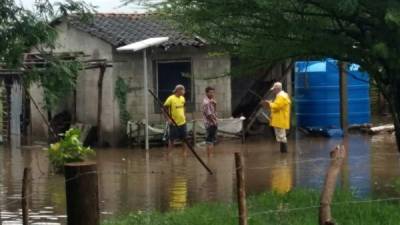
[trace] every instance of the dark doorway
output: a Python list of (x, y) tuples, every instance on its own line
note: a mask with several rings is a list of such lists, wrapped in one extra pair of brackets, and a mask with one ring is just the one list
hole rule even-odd
[(191, 111), (194, 109), (192, 87), (191, 66), (191, 62), (186, 60), (182, 61), (157, 61), (157, 89), (160, 100), (164, 102), (167, 98), (167, 97), (171, 95), (173, 90), (177, 84), (181, 84), (185, 86), (186, 90), (185, 98), (186, 100), (186, 110)]

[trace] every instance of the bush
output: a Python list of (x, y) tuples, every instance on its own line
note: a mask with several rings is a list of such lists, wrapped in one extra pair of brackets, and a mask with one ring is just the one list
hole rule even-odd
[(81, 132), (79, 129), (71, 128), (66, 133), (62, 135), (62, 139), (58, 142), (50, 145), (50, 147), (46, 149), (48, 151), (48, 155), (50, 162), (57, 172), (63, 171), (64, 164), (69, 163), (77, 162), (81, 162), (85, 160), (90, 156), (95, 154), (94, 150), (88, 147), (84, 147), (80, 140)]

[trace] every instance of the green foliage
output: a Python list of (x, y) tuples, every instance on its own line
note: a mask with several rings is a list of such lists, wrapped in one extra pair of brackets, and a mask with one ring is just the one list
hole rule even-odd
[(70, 94), (74, 89), (76, 85), (77, 76), (82, 67), (81, 63), (77, 61), (66, 61), (60, 60), (56, 58), (52, 58), (49, 61), (49, 65), (45, 69), (39, 68), (35, 68), (28, 74), (24, 78), (25, 84), (30, 84), (34, 82), (38, 84), (43, 88), (44, 92), (45, 107), (49, 110), (53, 109), (57, 104)]
[(34, 10), (29, 10), (22, 7), (18, 6), (14, 0), (4, 0), (0, 5), (0, 61), (5, 63), (5, 67), (12, 69), (21, 69), (25, 53), (32, 51), (42, 53), (44, 60), (49, 62), (48, 66), (39, 68), (32, 66), (27, 71), (33, 68), (33, 72), (28, 72), (24, 78), (25, 83), (29, 85), (33, 80), (44, 88), (46, 107), (50, 109), (72, 91), (75, 85), (78, 72), (81, 67), (78, 62), (67, 62), (55, 55), (53, 53), (57, 36), (57, 31), (51, 26), (51, 22), (56, 18), (65, 17), (70, 14), (80, 17), (82, 20), (90, 18), (92, 11), (92, 7), (83, 1), (77, 0), (68, 0), (61, 3), (50, 4), (49, 0), (36, 0)]
[(381, 43), (377, 43), (373, 46), (372, 50), (374, 53), (375, 54), (380, 56), (384, 58), (388, 57), (389, 55), (389, 50), (385, 44), (386, 43), (379, 42)]
[(65, 163), (80, 162), (84, 161), (90, 156), (95, 154), (94, 150), (88, 147), (84, 147), (80, 140), (81, 132), (79, 129), (71, 128), (64, 134), (59, 142), (52, 144), (47, 149), (50, 162), (57, 171), (62, 171), (63, 167)]
[[(390, 105), (396, 129), (396, 138), (400, 151), (400, 90), (400, 46), (400, 1), (388, 0), (235, 0), (165, 0), (152, 4), (153, 9), (184, 31), (205, 38), (211, 46), (217, 46), (230, 53), (232, 57), (240, 59), (247, 68), (262, 69), (286, 59), (305, 59), (331, 57), (339, 60), (360, 64), (361, 68), (369, 73)], [(143, 2), (139, 0), (124, 0), (128, 2)]]
[[(252, 1), (238, 0), (217, 1), (213, 0), (166, 0), (152, 6), (184, 31), (203, 37), (212, 45), (220, 46), (233, 56), (245, 60), (248, 67), (265, 67), (283, 59), (292, 58), (334, 57), (340, 60), (351, 61), (359, 64), (379, 81), (387, 84), (389, 77), (400, 73), (400, 63), (398, 62), (400, 46), (397, 42), (400, 36), (399, 2), (389, 0), (380, 1), (364, 0), (317, 0), (313, 1), (293, 0), (256, 0)], [(387, 76), (381, 75), (395, 69), (395, 74), (391, 73)], [(385, 45), (385, 49), (380, 48)]]
[[(295, 190), (283, 195), (271, 192), (253, 196), (248, 199), (249, 221), (250, 225), (318, 225), (319, 192), (308, 190)], [(215, 203), (203, 203), (187, 209), (183, 211), (173, 211), (165, 213), (153, 212), (142, 212), (134, 213), (105, 221), (102, 225), (188, 225), (236, 225), (238, 221), (236, 205), (232, 205)], [(382, 225), (397, 224), (400, 216), (397, 212), (400, 208), (399, 204), (395, 202), (368, 202), (367, 199), (359, 199), (349, 192), (339, 191), (335, 196), (332, 207), (333, 217), (337, 224), (356, 225)]]
[(13, 0), (4, 0), (0, 6), (0, 60), (5, 62), (10, 67), (14, 68), (20, 65), (23, 53), (28, 51), (33, 46), (43, 43), (49, 43), (54, 41), (54, 30), (44, 21), (38, 20), (32, 12), (17, 6)]
[(129, 87), (128, 85), (123, 78), (119, 77), (118, 77), (115, 84), (114, 94), (117, 99), (119, 105), (120, 113), (120, 119), (123, 125), (124, 125), (129, 121), (131, 117), (127, 109), (127, 95), (129, 92)]
[(33, 47), (38, 48), (49, 53), (54, 47), (54, 42), (57, 36), (56, 30), (50, 25), (51, 21), (58, 17), (64, 16), (68, 14), (75, 14), (86, 19), (91, 12), (91, 6), (81, 1), (75, 1), (69, 0), (64, 3), (56, 3), (55, 7), (46, 0), (38, 0), (36, 1), (34, 10), (29, 10), (22, 7), (18, 6), (14, 0), (3, 0), (0, 6), (0, 60), (5, 62), (8, 68), (20, 68), (23, 58), (23, 54), (31, 51)]

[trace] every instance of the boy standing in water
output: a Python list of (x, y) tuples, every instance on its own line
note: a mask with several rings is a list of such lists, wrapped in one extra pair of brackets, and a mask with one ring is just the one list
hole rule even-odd
[(206, 138), (207, 150), (209, 154), (210, 154), (216, 140), (217, 131), (218, 127), (217, 121), (216, 104), (217, 104), (215, 98), (215, 89), (211, 87), (207, 87), (205, 90), (206, 95), (203, 100), (202, 107), (203, 120), (205, 125), (206, 131)]
[(173, 147), (176, 140), (182, 140), (186, 139), (187, 135), (186, 121), (185, 112), (185, 100), (184, 96), (185, 92), (185, 87), (179, 84), (175, 88), (172, 95), (168, 97), (164, 104), (165, 107), (169, 110), (169, 114), (176, 123), (176, 125), (168, 118), (170, 134), (169, 132), (169, 140), (168, 147), (171, 148)]

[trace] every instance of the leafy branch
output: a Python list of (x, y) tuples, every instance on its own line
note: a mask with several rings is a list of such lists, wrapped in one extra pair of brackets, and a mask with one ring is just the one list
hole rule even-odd
[[(2, 68), (21, 70), (27, 71), (24, 77), (24, 83), (28, 86), (34, 82), (40, 85), (44, 89), (46, 108), (51, 109), (57, 104), (74, 89), (78, 72), (82, 68), (77, 59), (72, 59), (67, 61), (58, 56), (53, 53), (57, 36), (57, 31), (51, 24), (57, 18), (68, 18), (69, 14), (84, 20), (89, 19), (94, 11), (91, 5), (79, 0), (67, 0), (62, 3), (58, 2), (52, 4), (47, 0), (36, 0), (34, 10), (29, 10), (17, 5), (14, 0), (4, 0), (0, 6), (0, 59)], [(27, 68), (24, 64), (24, 54), (33, 51), (38, 51), (45, 62), (45, 66), (41, 65), (32, 65)]]
[(71, 128), (64, 134), (62, 136), (60, 141), (56, 143), (49, 145), (51, 147), (44, 149), (48, 151), (48, 156), (51, 163), (55, 169), (59, 172), (63, 170), (63, 167), (65, 163), (81, 162), (85, 160), (90, 156), (95, 155), (95, 151), (88, 147), (84, 147), (81, 141), (80, 142), (81, 132), (79, 129)]

